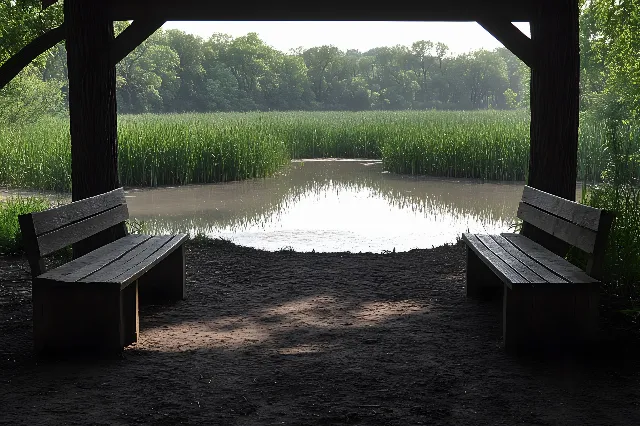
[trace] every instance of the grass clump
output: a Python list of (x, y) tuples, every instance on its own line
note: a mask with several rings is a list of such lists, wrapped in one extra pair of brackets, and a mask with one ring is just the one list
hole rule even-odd
[(0, 253), (5, 254), (14, 254), (22, 252), (24, 248), (18, 219), (18, 215), (45, 210), (51, 207), (50, 201), (44, 198), (38, 197), (27, 197), (13, 196), (0, 201)]
[(583, 202), (594, 207), (605, 209), (613, 212), (615, 216), (608, 242), (604, 268), (605, 289), (608, 295), (626, 310), (632, 312), (640, 312), (640, 150), (637, 145), (640, 138), (640, 123), (632, 123), (619, 120), (604, 120), (600, 134), (604, 141), (608, 161), (602, 176), (602, 182), (590, 186), (586, 192)]

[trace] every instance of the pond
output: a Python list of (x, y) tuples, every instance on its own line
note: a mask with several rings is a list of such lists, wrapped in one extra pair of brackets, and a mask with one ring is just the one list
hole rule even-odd
[(296, 251), (336, 252), (361, 252), (405, 251), (415, 248), (428, 248), (454, 242), (464, 232), (508, 232), (514, 221), (524, 182), (495, 183), (469, 180), (403, 176), (385, 172), (380, 161), (364, 160), (295, 160), (280, 174), (272, 178), (228, 183), (147, 189), (129, 189), (126, 194), (131, 217), (144, 221), (150, 232), (177, 232), (204, 233), (210, 236), (228, 239), (240, 245), (269, 250), (292, 249)]
[[(224, 238), (241, 245), (272, 251), (287, 249), (322, 252), (363, 252), (406, 251), (415, 248), (430, 248), (454, 242), (464, 232), (500, 233), (512, 230), (524, 182), (483, 182), (478, 180), (404, 176), (385, 172), (379, 160), (295, 160), (275, 177), (227, 183), (139, 189), (127, 188), (126, 195), (131, 218), (143, 221), (148, 233), (167, 233), (186, 232)], [(25, 196), (35, 194), (29, 191), (0, 190), (0, 198), (18, 194)], [(57, 200), (69, 201), (69, 194), (41, 194)], [(576, 199), (580, 199), (582, 186), (578, 183)]]

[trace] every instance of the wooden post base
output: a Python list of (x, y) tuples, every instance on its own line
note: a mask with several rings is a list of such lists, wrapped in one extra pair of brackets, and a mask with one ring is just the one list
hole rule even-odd
[(140, 303), (162, 302), (182, 300), (186, 297), (185, 280), (186, 282), (185, 260), (184, 245), (181, 245), (152, 269), (139, 278), (139, 291)]
[(467, 258), (466, 279), (467, 297), (480, 300), (487, 300), (498, 296), (502, 293), (503, 284), (501, 280), (480, 260), (473, 250), (467, 246)]
[(35, 280), (33, 286), (33, 303), (34, 349), (36, 354), (82, 352), (120, 353), (124, 346), (137, 341), (138, 328), (137, 285), (133, 283), (122, 291), (118, 284), (71, 283), (63, 285), (54, 285), (45, 281)]
[(585, 284), (575, 285), (558, 284), (556, 285), (515, 285), (511, 288), (505, 285), (503, 299), (503, 334), (506, 352), (514, 354), (537, 352), (552, 352), (556, 350), (565, 351), (593, 343), (598, 339), (598, 286)]

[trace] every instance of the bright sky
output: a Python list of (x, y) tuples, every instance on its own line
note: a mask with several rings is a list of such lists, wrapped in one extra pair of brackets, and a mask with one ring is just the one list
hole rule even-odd
[[(255, 31), (265, 43), (285, 53), (290, 49), (300, 47), (307, 48), (324, 45), (334, 45), (344, 51), (348, 49), (357, 49), (363, 52), (375, 47), (399, 45), (410, 46), (414, 41), (429, 40), (434, 42), (442, 42), (448, 45), (452, 54), (464, 53), (482, 48), (490, 50), (503, 45), (475, 22), (297, 22), (293, 21), (283, 22), (256, 22), (231, 22), (227, 21), (189, 22), (172, 21), (165, 24), (164, 29), (179, 29), (202, 37), (206, 39), (215, 32), (228, 34), (234, 37), (242, 36)], [(513, 23), (529, 37), (529, 23)]]

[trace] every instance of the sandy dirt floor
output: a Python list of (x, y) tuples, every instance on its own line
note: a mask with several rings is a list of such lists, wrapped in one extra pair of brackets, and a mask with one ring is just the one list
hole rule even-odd
[(501, 302), (476, 302), (465, 298), (465, 251), (462, 245), (381, 255), (264, 252), (220, 242), (189, 243), (187, 252), (187, 299), (171, 305), (140, 307), (140, 342), (126, 349), (121, 358), (97, 359), (35, 360), (31, 351), (31, 293), (27, 262), (21, 257), (0, 257), (0, 424), (16, 425), (57, 424), (127, 425), (132, 424), (283, 425), (640, 425), (640, 356), (635, 345), (610, 340), (596, 353), (561, 357), (549, 360), (507, 356), (501, 345)]

